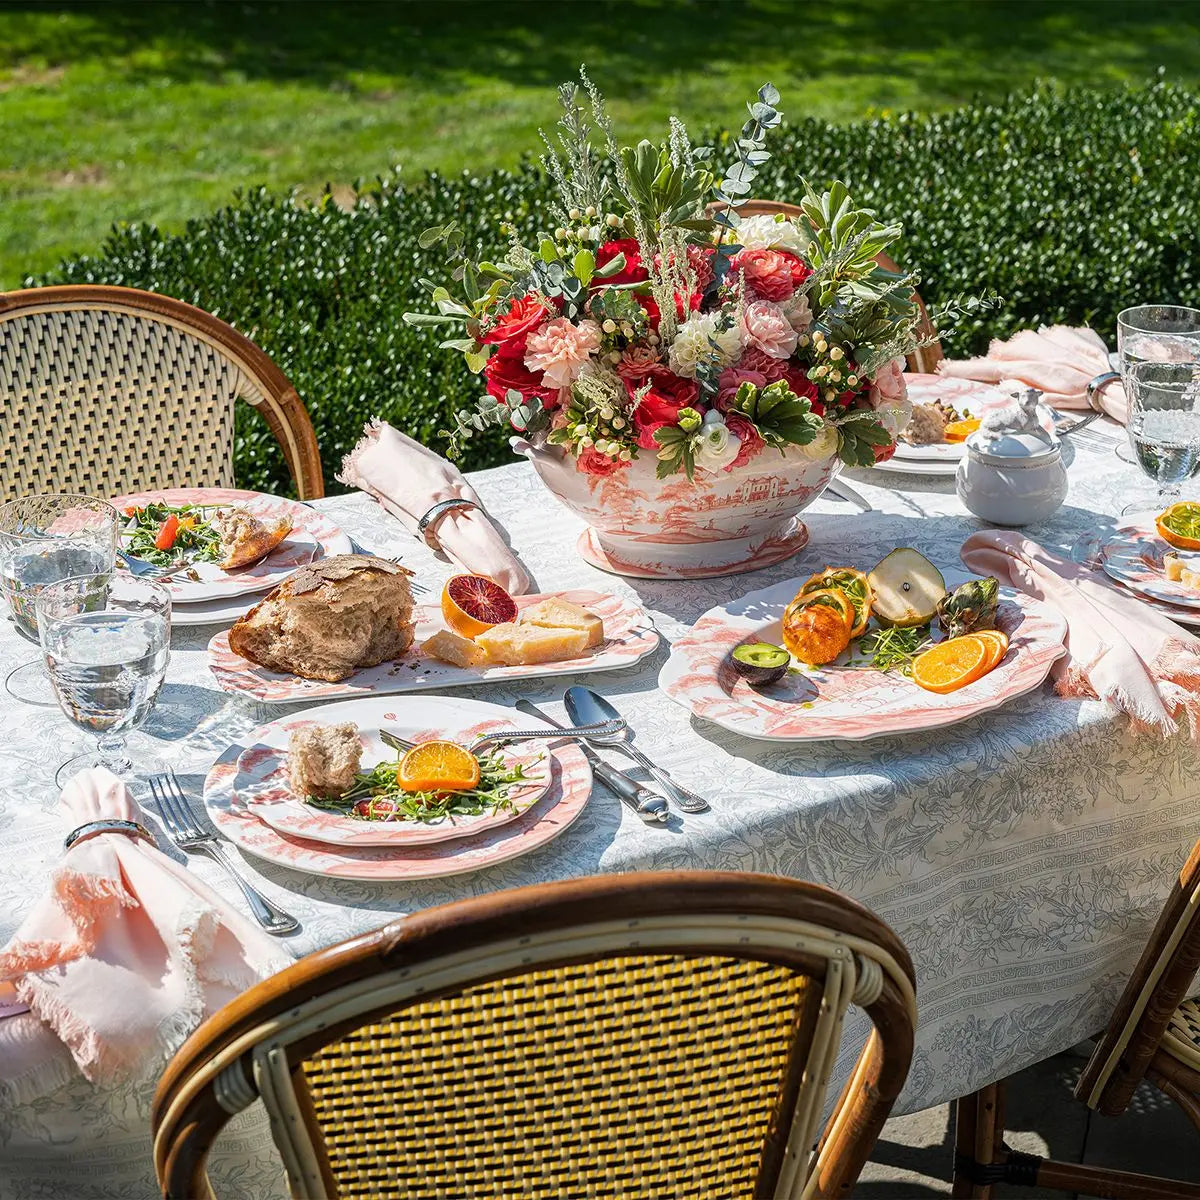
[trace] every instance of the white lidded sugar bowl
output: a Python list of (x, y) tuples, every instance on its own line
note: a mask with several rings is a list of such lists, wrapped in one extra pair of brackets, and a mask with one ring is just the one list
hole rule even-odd
[(1046, 519), (1061, 506), (1068, 492), (1067, 468), (1063, 461), (1059, 436), (1043, 425), (1039, 410), (1040, 392), (1029, 390), (1012, 405), (993, 410), (982, 416), (980, 428), (966, 438), (966, 450), (956, 472), (957, 492), (967, 510), (989, 523), (1004, 526), (1025, 526)]

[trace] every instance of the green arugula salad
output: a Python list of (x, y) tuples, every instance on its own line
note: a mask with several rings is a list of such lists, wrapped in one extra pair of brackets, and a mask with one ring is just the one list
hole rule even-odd
[(152, 502), (143, 506), (131, 506), (125, 510), (127, 521), (124, 530), (126, 554), (158, 567), (168, 567), (184, 560), (196, 562), (218, 562), (223, 556), (221, 538), (211, 519), (216, 510), (195, 505), (171, 505), (160, 502)]

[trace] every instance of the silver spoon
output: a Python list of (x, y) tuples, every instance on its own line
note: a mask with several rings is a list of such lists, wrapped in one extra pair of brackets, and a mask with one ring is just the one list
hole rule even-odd
[(588, 734), (585, 739), (595, 745), (608, 745), (620, 750), (654, 777), (667, 795), (683, 812), (694, 813), (709, 811), (710, 805), (706, 800), (676, 782), (666, 770), (656, 765), (632, 743), (632, 732), (618, 711), (603, 697), (590, 689), (574, 686), (565, 691), (564, 700), (569, 717), (578, 726), (594, 725), (606, 721), (618, 725), (614, 732)]

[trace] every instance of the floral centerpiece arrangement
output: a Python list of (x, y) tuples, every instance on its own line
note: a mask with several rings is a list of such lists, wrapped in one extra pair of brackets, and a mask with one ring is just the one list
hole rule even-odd
[[(436, 313), (405, 314), (416, 325), (460, 324), (462, 333), (441, 342), (483, 376), (485, 393), (475, 408), (455, 414), (451, 454), (469, 437), (496, 425), (511, 425), (549, 484), (569, 503), (578, 489), (558, 471), (552, 481), (542, 462), (563, 464), (595, 482), (629, 476), (634, 499), (655, 500), (644, 480), (648, 460), (658, 481), (677, 478), (702, 491), (746, 470), (787, 475), (787, 464), (803, 460), (805, 482), (788, 491), (791, 515), (822, 489), (839, 462), (863, 467), (889, 457), (909, 414), (902, 371), (904, 355), (920, 343), (914, 276), (885, 269), (875, 260), (902, 232), (855, 205), (841, 182), (819, 194), (805, 184), (798, 214), (740, 215), (768, 153), (766, 135), (781, 122), (777, 90), (762, 86), (722, 174), (713, 169), (713, 148), (692, 146), (684, 126), (673, 117), (666, 143), (618, 146), (602, 97), (582, 70), (582, 88), (570, 83), (559, 90), (564, 115), (542, 161), (557, 190), (542, 231), (526, 241), (507, 225), (508, 249), (497, 261), (474, 259), (456, 222), (425, 231), (421, 245), (447, 247), (451, 286), (429, 283)], [(724, 540), (742, 533), (715, 527), (678, 533), (676, 540)], [(609, 486), (583, 514), (630, 506)]]

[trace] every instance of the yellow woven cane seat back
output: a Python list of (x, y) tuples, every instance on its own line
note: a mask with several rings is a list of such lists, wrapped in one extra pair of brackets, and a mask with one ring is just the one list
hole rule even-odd
[(457, 995), (406, 1007), (390, 1019), (360, 1029), (305, 1061), (304, 1072), (339, 1193), (343, 1197), (459, 1198), (472, 1197), (560, 1200), (567, 1197), (736, 1197), (753, 1195), (764, 1146), (780, 1117), (788, 1056), (799, 1028), (811, 1028), (822, 987), (789, 969), (768, 963), (707, 956), (646, 955), (541, 970), (467, 988)]
[(167, 486), (233, 486), (234, 400), (262, 403), (262, 390), (231, 358), (194, 331), (157, 316), (98, 307), (18, 311), (0, 322), (0, 501), (35, 492), (79, 491), (102, 496)]

